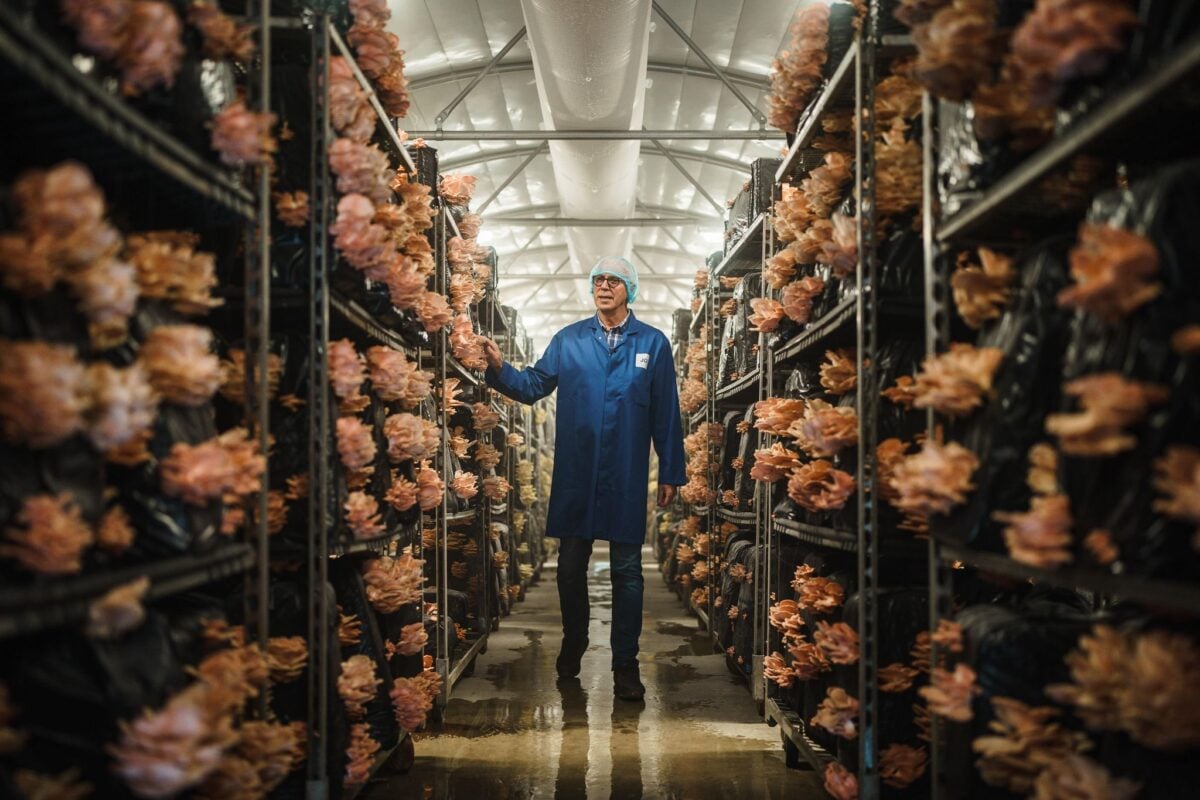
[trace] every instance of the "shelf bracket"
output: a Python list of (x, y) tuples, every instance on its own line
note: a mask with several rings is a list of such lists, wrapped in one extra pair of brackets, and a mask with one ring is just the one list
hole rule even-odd
[(518, 166), (483, 202), (474, 212), (480, 216), (498, 197), (534, 160), (548, 150), (548, 143), (542, 141)]
[(716, 201), (702, 185), (662, 143), (656, 139), (651, 139), (650, 144), (680, 172), (683, 176), (705, 199), (720, 215), (724, 215), (725, 207)]
[(681, 252), (690, 253), (689, 248), (675, 235), (668, 229), (664, 228), (662, 231), (664, 235), (680, 248)]
[(653, 10), (665, 21), (687, 46), (734, 95), (750, 112), (761, 128), (765, 128), (768, 119), (732, 82), (706, 53), (661, 6), (659, 2), (654, 0), (652, 4)]
[(445, 121), (448, 117), (476, 87), (482, 80), (488, 76), (499, 63), (527, 34), (527, 28), (523, 26), (496, 55), (483, 67), (479, 70), (471, 80), (448, 105), (439, 112), (435, 119), (436, 131), (441, 132)]
[[(550, 281), (548, 277), (546, 280), (542, 280), (528, 296), (523, 304), (522, 308), (529, 308), (534, 298), (539, 294), (541, 290), (547, 286)], [(557, 274), (563, 268), (570, 263), (570, 257), (568, 256), (557, 266), (552, 274)]]
[(508, 263), (507, 268), (510, 271), (518, 260), (525, 254), (534, 243), (540, 239), (542, 233), (546, 230), (546, 226), (542, 226), (513, 254), (511, 259)]

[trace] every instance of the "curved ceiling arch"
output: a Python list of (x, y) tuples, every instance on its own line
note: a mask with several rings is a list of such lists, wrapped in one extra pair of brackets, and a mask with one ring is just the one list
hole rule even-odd
[[(471, 81), (488, 66), (486, 61), (459, 69), (434, 73), (410, 80), (408, 87), (411, 92), (459, 81)], [(668, 62), (652, 61), (647, 64), (647, 72), (652, 73), (681, 75), (715, 81), (721, 80), (717, 76), (701, 67)], [(765, 91), (770, 88), (770, 80), (768, 76), (735, 70), (724, 69), (723, 74), (731, 83)], [(497, 64), (489, 69), (489, 75), (508, 74), (527, 72), (533, 73), (533, 61), (513, 61)]]
[[(686, 149), (668, 147), (664, 146), (665, 152), (652, 148), (641, 151), (641, 157), (665, 158), (669, 155), (681, 160), (722, 168), (739, 173), (748, 173), (747, 164), (737, 159)], [(452, 157), (439, 162), (439, 170), (452, 170), (510, 158), (527, 157), (542, 149), (540, 145), (511, 147), (485, 151), (458, 158)]]
[[(722, 217), (714, 214), (701, 214), (671, 206), (644, 206), (639, 204), (634, 211), (639, 215), (654, 215), (663, 217), (665, 222), (678, 222), (684, 225), (691, 224), (704, 224), (722, 221)], [(512, 225), (510, 218), (528, 219), (533, 214), (552, 213), (557, 214), (562, 210), (558, 204), (535, 204), (537, 205), (505, 206), (503, 211), (492, 214), (485, 213), (482, 217), (483, 222), (499, 225)], [(550, 226), (556, 221), (555, 217), (548, 217), (544, 219), (534, 219), (521, 222), (520, 227), (537, 227), (539, 223), (543, 222)]]
[[(694, 259), (703, 262), (708, 255), (683, 250), (634, 244), (634, 253), (673, 257), (689, 261)], [(521, 253), (522, 257), (542, 254), (561, 253), (567, 250), (567, 244), (564, 243), (534, 247), (524, 250), (498, 251), (497, 255), (501, 259), (516, 256)], [(504, 265), (502, 261), (499, 273), (499, 277), (505, 277)], [(655, 273), (646, 273), (647, 278), (653, 277)]]

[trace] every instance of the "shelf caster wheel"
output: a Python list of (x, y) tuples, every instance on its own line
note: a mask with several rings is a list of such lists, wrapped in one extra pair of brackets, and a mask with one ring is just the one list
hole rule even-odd
[(487, 653), (488, 649), (488, 644), (486, 641), (480, 648), (479, 655), (483, 655)]
[(786, 736), (781, 734), (785, 758), (785, 763), (788, 768), (797, 770), (810, 768), (807, 762), (801, 755), (799, 750)]

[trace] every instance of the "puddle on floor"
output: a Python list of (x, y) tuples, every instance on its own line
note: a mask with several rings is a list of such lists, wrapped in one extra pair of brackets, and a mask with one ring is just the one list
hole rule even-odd
[(823, 798), (820, 782), (812, 773), (786, 769), (777, 728), (768, 728), (759, 718), (744, 682), (729, 674), (723, 654), (714, 653), (706, 632), (700, 631), (670, 589), (654, 578), (656, 567), (648, 562), (641, 676), (648, 690), (644, 705), (613, 698), (608, 637), (612, 609), (608, 573), (593, 564), (589, 592), (593, 597), (589, 647), (579, 680), (558, 682), (554, 666), (561, 626), (552, 567), (492, 638), (488, 653), (480, 656), (475, 675), (460, 682), (445, 712), (445, 723), (415, 736), (416, 761), (407, 775), (380, 776), (360, 794), (361, 800), (509, 800), (533, 798), (568, 800), (706, 800), (710, 798)]

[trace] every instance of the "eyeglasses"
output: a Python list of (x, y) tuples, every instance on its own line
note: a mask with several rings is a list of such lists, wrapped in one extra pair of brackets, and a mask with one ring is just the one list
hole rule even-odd
[(607, 275), (598, 275), (593, 278), (593, 286), (598, 288), (606, 284), (609, 288), (614, 288), (619, 285), (623, 285), (623, 280), (617, 276)]

